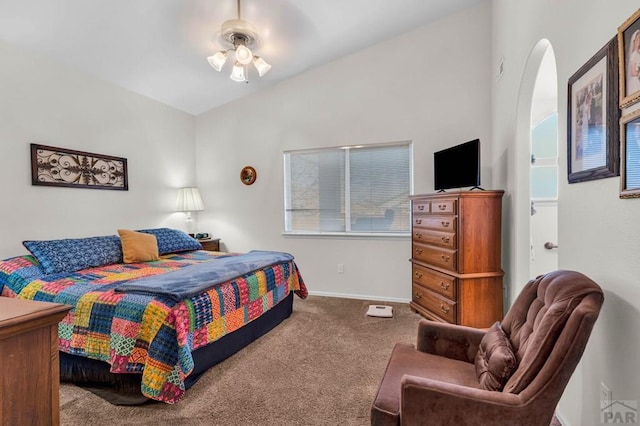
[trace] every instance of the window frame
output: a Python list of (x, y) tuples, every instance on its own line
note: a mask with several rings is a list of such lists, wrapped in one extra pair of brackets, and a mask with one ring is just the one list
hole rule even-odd
[[(357, 231), (351, 230), (350, 181), (350, 151), (356, 149), (363, 149), (394, 147), (407, 147), (409, 156), (409, 183), (407, 203), (410, 207), (409, 196), (413, 194), (414, 182), (414, 145), (412, 139), (403, 141), (367, 144), (342, 145), (338, 146), (288, 150), (283, 151), (283, 188), (284, 192), (283, 203), (283, 236), (294, 237), (298, 236), (307, 237), (329, 237), (364, 238), (405, 239), (411, 236), (410, 224), (406, 231), (394, 232), (379, 232)], [(290, 203), (291, 192), (289, 176), (287, 170), (290, 170), (288, 160), (291, 154), (299, 154), (335, 151), (344, 149), (345, 153), (344, 207), (345, 213), (345, 231), (321, 231), (299, 230), (287, 230), (287, 207)], [(411, 219), (411, 213), (409, 208), (409, 222)]]

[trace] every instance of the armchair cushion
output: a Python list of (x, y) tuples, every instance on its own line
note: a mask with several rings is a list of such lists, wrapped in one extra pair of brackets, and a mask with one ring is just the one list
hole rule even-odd
[(478, 351), (475, 358), (475, 370), (480, 384), (480, 388), (488, 390), (501, 391), (506, 383), (517, 367), (517, 360), (508, 338), (501, 327), (500, 322), (496, 322), (487, 332), (481, 341)]
[(373, 425), (398, 425), (400, 413), (400, 394), (401, 384), (404, 376), (428, 377), (433, 380), (457, 384), (465, 387), (478, 388), (478, 383), (473, 364), (428, 353), (417, 351), (413, 345), (405, 343), (397, 343), (393, 350), (377, 394), (371, 410), (371, 419)]

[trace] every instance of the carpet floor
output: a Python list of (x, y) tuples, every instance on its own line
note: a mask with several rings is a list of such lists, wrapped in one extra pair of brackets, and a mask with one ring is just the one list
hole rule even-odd
[(366, 317), (365, 313), (371, 301), (310, 296), (306, 300), (294, 299), (293, 315), (273, 330), (233, 356), (209, 370), (185, 395), (179, 403), (172, 405), (152, 402), (139, 406), (114, 406), (88, 391), (70, 384), (62, 383), (60, 391), (60, 425), (222, 425), (226, 426), (279, 425), (321, 425), (360, 426), (369, 425), (370, 406), (394, 344), (400, 341), (415, 343), (417, 326), (421, 316), (410, 311), (408, 304), (384, 303), (393, 306), (393, 318)]

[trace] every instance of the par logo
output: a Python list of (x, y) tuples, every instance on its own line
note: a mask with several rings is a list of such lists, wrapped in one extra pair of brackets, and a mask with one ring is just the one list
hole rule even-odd
[(605, 424), (637, 424), (638, 416), (638, 401), (616, 400), (612, 401), (606, 401), (606, 404), (601, 404), (601, 422)]

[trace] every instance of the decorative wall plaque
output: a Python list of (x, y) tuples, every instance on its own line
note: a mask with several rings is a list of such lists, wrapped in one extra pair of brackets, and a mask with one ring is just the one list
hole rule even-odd
[(252, 185), (255, 181), (257, 177), (257, 174), (254, 168), (250, 166), (247, 166), (242, 169), (240, 174), (240, 178), (243, 184), (248, 185)]
[(31, 144), (31, 155), (32, 185), (78, 187), (85, 188), (119, 190), (128, 190), (127, 167), (127, 159), (123, 158), (36, 144)]

